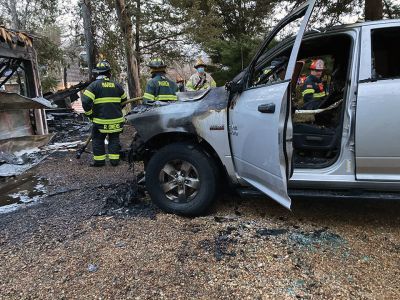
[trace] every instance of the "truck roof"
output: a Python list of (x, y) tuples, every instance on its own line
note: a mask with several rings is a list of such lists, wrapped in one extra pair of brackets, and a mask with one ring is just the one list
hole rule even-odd
[(391, 24), (400, 26), (400, 19), (382, 19), (384, 20), (370, 21), (359, 21), (355, 23), (350, 24), (346, 24), (334, 26), (330, 28), (326, 28), (327, 30), (325, 31), (338, 30), (350, 28), (360, 27), (372, 25), (382, 25)]

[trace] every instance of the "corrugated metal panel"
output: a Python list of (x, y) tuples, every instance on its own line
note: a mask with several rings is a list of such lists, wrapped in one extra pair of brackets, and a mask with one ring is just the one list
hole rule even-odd
[(0, 110), (19, 109), (34, 109), (49, 108), (53, 108), (51, 102), (46, 99), (42, 97), (30, 98), (14, 93), (0, 92)]

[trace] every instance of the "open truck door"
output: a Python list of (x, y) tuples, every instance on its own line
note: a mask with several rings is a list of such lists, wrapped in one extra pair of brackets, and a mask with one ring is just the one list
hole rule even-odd
[[(256, 55), (239, 83), (241, 92), (231, 96), (232, 98), (229, 110), (229, 134), (233, 158), (237, 174), (251, 185), (272, 198), (284, 206), (290, 209), (291, 202), (287, 190), (287, 183), (291, 173), (292, 145), (291, 98), (291, 84), (296, 65), (297, 58), (301, 42), (308, 22), (315, 5), (316, 0), (310, 0), (296, 8), (277, 25), (268, 36)], [(274, 56), (273, 46), (277, 40), (286, 38), (287, 33), (291, 33), (296, 36), (289, 57), (280, 57), (272, 64), (273, 68), (265, 68), (271, 65), (270, 58)], [(283, 70), (287, 70), (283, 76)]]

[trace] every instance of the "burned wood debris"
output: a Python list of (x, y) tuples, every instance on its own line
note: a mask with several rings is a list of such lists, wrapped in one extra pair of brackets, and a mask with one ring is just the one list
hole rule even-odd
[[(48, 115), (46, 125), (48, 134), (44, 135), (25, 135), (19, 136), (20, 131), (17, 130), (25, 125), (23, 124), (13, 131), (9, 128), (2, 130), (2, 126), (0, 126), (0, 176), (14, 176), (19, 175), (39, 163), (50, 154), (56, 151), (74, 151), (84, 142), (82, 142), (89, 133), (91, 126), (88, 120), (84, 120), (82, 117), (75, 113), (65, 113), (56, 115)], [(0, 103), (2, 98), (0, 93)]]
[(49, 100), (56, 105), (57, 105), (57, 108), (62, 109), (64, 108), (72, 110), (72, 105), (71, 107), (72, 102), (73, 102), (79, 99), (79, 92), (86, 88), (92, 81), (93, 80), (88, 80), (90, 81), (81, 82), (68, 88), (61, 90), (58, 91), (54, 93), (48, 93), (44, 95), (44, 99), (45, 98)]
[[(91, 82), (83, 82), (58, 92), (46, 95), (42, 98), (35, 50), (33, 46), (33, 38), (27, 33), (6, 29), (0, 25), (0, 177), (17, 176), (41, 162), (50, 153), (56, 151), (66, 151), (71, 148), (78, 147), (84, 135), (87, 135), (90, 128), (89, 122), (72, 109), (71, 102), (79, 98), (77, 94)], [(48, 145), (51, 141), (53, 145)]]
[(45, 113), (45, 109), (54, 107), (51, 102), (41, 97), (40, 90), (40, 85), (35, 51), (32, 45), (32, 37), (25, 33), (9, 30), (0, 26), (0, 147), (0, 153), (1, 157), (0, 166), (0, 177), (18, 175), (25, 171), (40, 161), (44, 157), (36, 157), (32, 156), (32, 150), (44, 146), (51, 140), (52, 136), (48, 131)]

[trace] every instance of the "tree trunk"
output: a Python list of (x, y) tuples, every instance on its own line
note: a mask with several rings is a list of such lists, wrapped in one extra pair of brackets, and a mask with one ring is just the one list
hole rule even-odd
[(126, 8), (125, 0), (115, 0), (116, 10), (122, 33), (124, 41), (125, 50), (127, 61), (127, 78), (128, 82), (129, 94), (130, 98), (135, 97), (141, 96), (141, 90), (140, 86), (138, 64), (137, 55), (135, 51), (134, 52), (135, 46), (133, 40), (133, 33), (132, 29), (133, 25), (129, 15)]
[(89, 81), (92, 77), (92, 71), (95, 66), (96, 62), (96, 58), (97, 52), (96, 48), (94, 44), (94, 38), (93, 34), (94, 30), (92, 23), (91, 0), (81, 0), (82, 8), (82, 13), (84, 26), (85, 44), (87, 59), (88, 67)]
[(366, 0), (365, 3), (365, 20), (371, 21), (375, 20), (379, 20), (383, 18), (383, 0)]
[(138, 64), (140, 64), (141, 57), (140, 52), (140, 46), (139, 41), (140, 43), (140, 33), (141, 15), (141, 0), (136, 0), (136, 12), (135, 17), (136, 15), (135, 30), (135, 48), (137, 60)]
[(65, 90), (67, 87), (68, 89), (67, 78), (67, 68), (65, 65), (63, 68), (63, 80)]
[(21, 28), (21, 23), (19, 19), (16, 7), (16, 2), (18, 1), (12, 0), (10, 1), (8, 1), (7, 4), (12, 21), (12, 28), (16, 30), (20, 30), (24, 28)]

